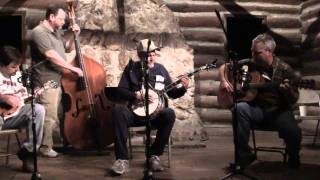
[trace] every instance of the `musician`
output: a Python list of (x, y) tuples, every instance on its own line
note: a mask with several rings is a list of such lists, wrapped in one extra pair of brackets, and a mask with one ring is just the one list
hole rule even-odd
[[(46, 157), (57, 157), (58, 153), (52, 149), (53, 147), (53, 139), (52, 135), (54, 127), (59, 127), (58, 110), (58, 105), (60, 104), (61, 96), (61, 91), (60, 84), (63, 70), (70, 70), (79, 76), (83, 76), (83, 72), (80, 68), (72, 66), (70, 63), (74, 58), (76, 56), (66, 56), (66, 52), (72, 51), (73, 43), (71, 38), (65, 41), (63, 34), (62, 26), (65, 24), (66, 14), (64, 7), (56, 5), (49, 5), (46, 11), (45, 20), (42, 22), (32, 30), (30, 43), (32, 60), (33, 62), (38, 63), (43, 61), (45, 62), (34, 68), (36, 80), (35, 84), (38, 85), (49, 80), (57, 81), (59, 88), (49, 90), (43, 93), (42, 94), (39, 99), (39, 103), (43, 104), (46, 110), (46, 114), (44, 128), (44, 136), (41, 148), (40, 149), (41, 154)], [(76, 24), (70, 29), (78, 34), (80, 34), (80, 27)]]
[[(34, 143), (33, 145), (32, 116), (32, 110), (30, 104), (23, 104), (23, 97), (28, 96), (27, 89), (17, 80), (22, 77), (19, 68), (23, 60), (19, 50), (11, 46), (4, 46), (0, 48), (0, 100), (1, 104), (0, 108), (1, 112), (0, 123), (0, 129), (2, 123), (2, 129), (13, 129), (28, 128), (27, 132), (28, 140), (24, 142), (21, 148), (17, 154), (19, 158), (23, 163), (22, 167), (24, 171), (29, 172), (33, 172), (32, 155), (33, 149)], [(39, 104), (34, 104), (34, 118), (36, 127), (35, 127), (37, 139), (36, 147), (39, 148), (42, 140), (45, 111), (43, 106)]]
[[(250, 128), (253, 126), (266, 127), (275, 127), (279, 133), (279, 137), (284, 139), (288, 153), (288, 166), (291, 168), (298, 168), (300, 165), (300, 158), (299, 154), (301, 142), (301, 130), (298, 126), (293, 114), (292, 105), (298, 100), (298, 91), (296, 87), (290, 86), (287, 80), (291, 81), (299, 78), (290, 66), (275, 56), (274, 51), (276, 47), (276, 43), (272, 37), (266, 34), (261, 34), (253, 39), (251, 48), (253, 61), (248, 64), (250, 72), (259, 72), (262, 79), (267, 82), (272, 82), (280, 84), (277, 88), (266, 88), (258, 89), (256, 97), (251, 102), (237, 102), (236, 115), (238, 123), (238, 155), (241, 168), (244, 168), (253, 162), (256, 158), (248, 144), (250, 132)], [(226, 75), (229, 71), (230, 64), (220, 66), (221, 87), (229, 93), (233, 93), (233, 87)]]
[[(147, 54), (148, 43), (149, 39), (144, 39), (139, 42), (137, 49), (137, 51), (140, 61), (134, 62), (130, 60), (123, 73), (118, 86), (119, 87), (125, 90), (126, 98), (131, 104), (135, 101), (143, 101), (144, 97), (144, 93), (141, 90), (143, 85), (142, 80), (142, 64), (147, 58), (147, 67), (149, 70), (149, 83), (151, 87), (157, 90), (161, 90), (172, 82), (168, 72), (163, 65), (156, 63), (156, 50), (158, 50), (153, 41), (150, 41), (149, 54)], [(114, 173), (121, 175), (129, 170), (128, 153), (126, 143), (128, 135), (128, 127), (135, 126), (145, 126), (146, 118), (136, 115), (125, 105), (118, 105), (113, 108), (112, 117), (115, 134), (115, 152), (116, 160), (111, 168)], [(168, 140), (175, 121), (175, 113), (173, 109), (166, 107), (164, 109), (160, 110), (156, 116), (150, 120), (152, 128), (157, 129), (157, 135), (154, 142), (151, 147), (151, 156), (150, 160), (151, 166), (151, 170), (156, 171), (161, 171), (164, 169), (161, 164), (159, 156), (162, 155), (163, 151)], [(167, 95), (172, 98), (178, 98), (184, 95), (187, 90), (189, 82), (188, 78), (182, 77), (182, 85), (180, 88), (176, 87), (168, 92)], [(152, 102), (153, 97), (149, 94), (149, 102)]]

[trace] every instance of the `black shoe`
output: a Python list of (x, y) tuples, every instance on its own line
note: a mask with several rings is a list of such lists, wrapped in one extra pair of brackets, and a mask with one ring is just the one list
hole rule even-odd
[(160, 160), (160, 158), (158, 156), (152, 155), (150, 159), (150, 162), (151, 170), (156, 172), (156, 171), (160, 172), (158, 171), (163, 171), (164, 169), (165, 168), (161, 165)]
[(240, 169), (243, 170), (257, 159), (256, 155), (252, 153), (248, 154), (244, 156), (239, 156), (239, 161)]
[(32, 164), (33, 160), (33, 157), (31, 152), (30, 152), (25, 148), (21, 148), (17, 154), (18, 158), (22, 161), (22, 170), (25, 172), (30, 173), (34, 171), (33, 162)]
[(299, 168), (301, 164), (299, 155), (297, 156), (289, 156), (288, 161), (288, 167), (293, 169), (297, 169)]

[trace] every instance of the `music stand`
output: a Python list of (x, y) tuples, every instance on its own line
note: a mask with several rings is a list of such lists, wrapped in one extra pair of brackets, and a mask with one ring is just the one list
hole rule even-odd
[[(239, 67), (238, 66), (238, 62), (237, 53), (233, 51), (229, 51), (228, 54), (228, 61), (229, 59), (231, 64), (232, 70), (231, 68), (233, 79), (233, 99), (232, 120), (233, 136), (234, 146), (234, 163), (230, 163), (230, 168), (231, 172), (220, 179), (222, 180), (230, 178), (233, 176), (237, 175), (241, 175), (251, 179), (255, 180), (258, 179), (254, 177), (246, 174), (242, 171), (245, 169), (240, 168), (239, 158), (238, 149), (238, 122), (236, 113), (237, 109), (237, 98), (238, 100), (237, 92), (237, 88), (238, 76), (237, 78), (238, 73), (237, 72)], [(223, 30), (226, 37), (228, 43), (228, 37), (225, 29), (223, 25), (221, 17), (218, 11), (216, 9), (215, 12), (219, 20), (221, 26)], [(229, 49), (231, 49), (229, 44), (227, 43), (229, 45)]]

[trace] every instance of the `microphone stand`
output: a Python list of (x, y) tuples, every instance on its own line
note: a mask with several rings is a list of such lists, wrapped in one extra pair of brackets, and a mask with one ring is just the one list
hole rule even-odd
[[(246, 177), (250, 179), (256, 180), (256, 178), (246, 174), (242, 171), (245, 169), (240, 168), (239, 158), (238, 147), (239, 143), (238, 134), (238, 121), (236, 113), (237, 111), (237, 101), (238, 97), (237, 94), (237, 90), (238, 76), (237, 78), (238, 72), (238, 62), (237, 53), (232, 50), (228, 52), (228, 60), (230, 60), (231, 66), (229, 66), (233, 69), (229, 69), (232, 71), (233, 81), (232, 86), (233, 84), (233, 99), (232, 120), (233, 136), (234, 146), (234, 163), (230, 163), (230, 167), (231, 171), (230, 173), (221, 178), (221, 180), (224, 180), (236, 175), (241, 175)], [(221, 16), (217, 10), (215, 10), (215, 12), (219, 20), (221, 26), (228, 42), (228, 38), (227, 33), (222, 22)], [(227, 43), (229, 47), (228, 49), (231, 49), (229, 44)]]
[(143, 86), (145, 90), (145, 94), (144, 101), (146, 116), (146, 148), (145, 146), (146, 154), (146, 165), (144, 171), (144, 175), (143, 179), (145, 180), (149, 180), (154, 179), (153, 176), (153, 174), (151, 170), (150, 159), (151, 153), (150, 155), (151, 137), (150, 138), (151, 130), (151, 121), (149, 111), (149, 84), (148, 86), (149, 78), (148, 59), (149, 54), (149, 50), (151, 42), (149, 38), (148, 43), (147, 50), (146, 54), (145, 59), (141, 59), (142, 72), (142, 76)]
[[(37, 155), (37, 151), (36, 144), (37, 143), (35, 118), (34, 103), (35, 96), (34, 91), (34, 84), (32, 80), (32, 68), (35, 68), (33, 67), (29, 69), (31, 70), (27, 70), (27, 72), (25, 72), (26, 76), (25, 82), (26, 88), (30, 90), (31, 92), (31, 110), (32, 118), (31, 116), (32, 124), (33, 142), (33, 160), (34, 170), (31, 177), (31, 180), (42, 180), (41, 175), (38, 171)], [(39, 65), (39, 64), (40, 63), (36, 64)]]

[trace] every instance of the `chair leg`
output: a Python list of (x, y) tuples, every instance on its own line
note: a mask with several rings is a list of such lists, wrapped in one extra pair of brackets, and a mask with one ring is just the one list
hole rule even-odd
[(283, 162), (284, 164), (287, 163), (287, 158), (288, 154), (287, 149), (286, 147), (283, 155)]
[(129, 146), (129, 159), (132, 159), (133, 158), (132, 153), (132, 147), (131, 138), (131, 134), (130, 130), (128, 130), (128, 134)]
[(252, 138), (253, 146), (254, 153), (257, 157), (257, 151), (256, 142), (254, 129), (252, 128), (251, 130), (252, 134)]
[(7, 167), (9, 163), (10, 149), (10, 139), (11, 135), (9, 133), (7, 138), (7, 142), (6, 155), (7, 153), (5, 165)]
[(18, 133), (15, 133), (15, 135), (18, 145), (19, 149), (21, 149), (21, 144), (19, 138)]
[(168, 168), (170, 168), (171, 164), (171, 148), (172, 140), (170, 135), (168, 143)]
[(318, 120), (317, 123), (316, 129), (313, 141), (313, 144), (311, 145), (315, 146), (318, 135), (319, 128), (319, 124), (320, 120)]

